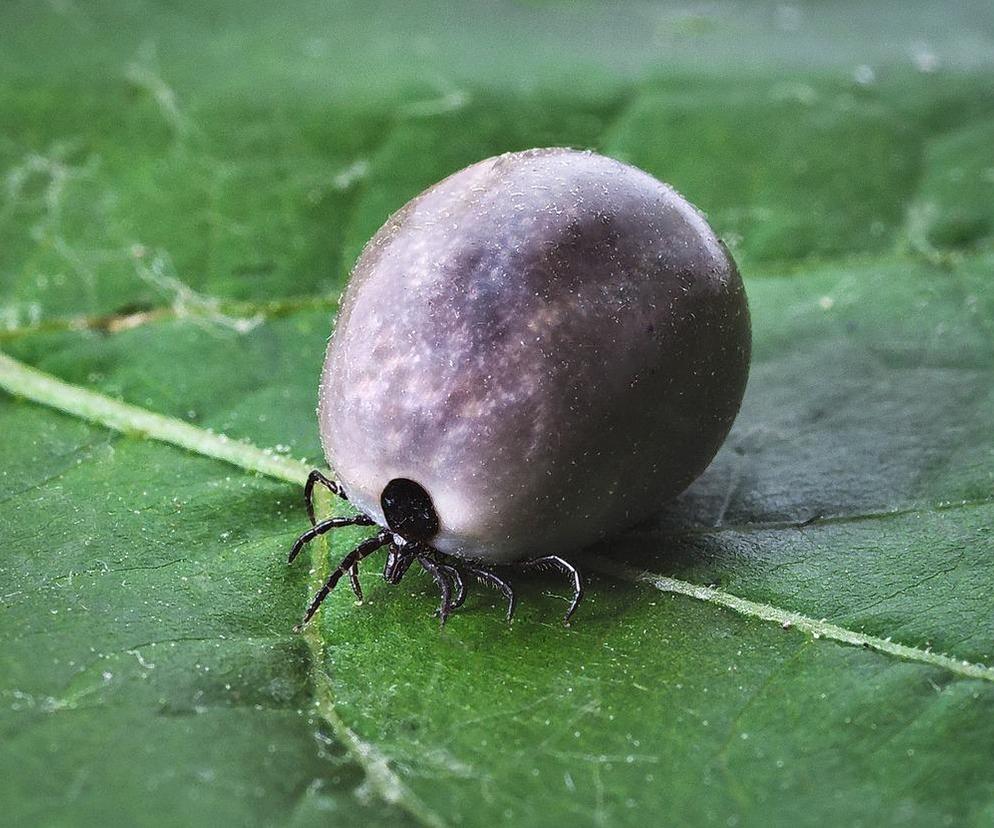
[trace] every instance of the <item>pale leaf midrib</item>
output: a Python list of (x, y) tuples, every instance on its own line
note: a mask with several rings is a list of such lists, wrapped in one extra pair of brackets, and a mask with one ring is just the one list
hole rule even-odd
[(311, 468), (305, 463), (280, 456), (269, 450), (261, 449), (247, 442), (234, 440), (222, 434), (216, 434), (178, 419), (156, 413), (58, 379), (0, 353), (0, 387), (13, 394), (124, 433), (140, 434), (159, 441), (169, 443), (203, 456), (209, 457), (286, 482), (303, 485)]
[(888, 638), (882, 638), (855, 631), (799, 613), (743, 598), (714, 587), (703, 586), (636, 568), (614, 561), (599, 561), (594, 559), (587, 562), (588, 567), (605, 575), (636, 583), (647, 583), (664, 592), (681, 595), (725, 608), (745, 616), (779, 624), (783, 627), (804, 632), (817, 639), (827, 639), (853, 646), (862, 647), (899, 658), (938, 667), (968, 678), (994, 682), (994, 668), (926, 650), (897, 643)]
[[(200, 455), (224, 461), (243, 469), (302, 486), (310, 470), (307, 464), (279, 456), (250, 444), (206, 431), (183, 421), (146, 410), (62, 381), (0, 353), (0, 387), (13, 394), (122, 432), (140, 433), (149, 438), (175, 445)], [(445, 823), (424, 805), (402, 782), (375, 747), (362, 741), (338, 716), (329, 682), (322, 669), (323, 643), (317, 624), (305, 628), (304, 637), (314, 661), (313, 676), (317, 709), (362, 768), (374, 789), (385, 802), (403, 808), (422, 824), (435, 828), (441, 828)], [(320, 576), (323, 567), (318, 566), (316, 576)]]
[[(14, 394), (120, 431), (141, 433), (150, 438), (176, 445), (201, 455), (225, 461), (236, 466), (294, 484), (303, 485), (310, 470), (306, 463), (278, 456), (244, 441), (237, 441), (202, 429), (177, 419), (158, 414), (64, 382), (0, 353), (0, 387)], [(994, 682), (994, 668), (965, 661), (861, 633), (770, 605), (752, 601), (712, 588), (631, 568), (616, 562), (596, 562), (594, 568), (606, 574), (628, 580), (647, 581), (664, 591), (676, 593), (764, 621), (790, 625), (815, 637), (867, 648), (896, 657), (945, 669), (962, 676)]]

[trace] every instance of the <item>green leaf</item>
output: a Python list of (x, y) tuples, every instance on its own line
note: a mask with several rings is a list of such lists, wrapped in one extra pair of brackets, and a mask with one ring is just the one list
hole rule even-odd
[[(991, 10), (983, 4), (656, 7), (550, 3), (444, 4), (183, 3), (6, 4), (0, 16), (8, 40), (0, 55), (0, 349), (0, 577), (0, 735), (0, 797), (10, 824), (466, 824), (982, 825), (994, 821), (994, 452), (994, 184)], [(440, 631), (431, 580), (413, 573), (397, 588), (381, 583), (374, 558), (363, 574), (365, 605), (339, 589), (302, 635), (291, 631), (322, 574), (366, 532), (349, 529), (289, 569), (284, 554), (307, 522), (298, 486), (321, 459), (314, 414), (317, 375), (347, 269), (369, 235), (412, 194), (489, 153), (551, 143), (591, 147), (644, 166), (697, 202), (732, 246), (746, 276), (754, 323), (754, 362), (744, 407), (727, 444), (703, 477), (648, 523), (577, 556), (590, 583), (572, 629), (559, 623), (568, 590), (558, 578), (518, 576), (519, 616), (506, 626), (499, 597), (480, 588)]]

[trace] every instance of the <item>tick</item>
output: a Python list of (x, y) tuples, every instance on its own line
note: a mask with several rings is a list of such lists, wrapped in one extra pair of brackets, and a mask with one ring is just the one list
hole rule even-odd
[[(376, 526), (379, 530), (344, 557), (311, 602), (301, 623), (306, 623), (345, 575), (361, 600), (358, 563), (382, 547), (388, 548), (383, 577), (396, 585), (415, 562), (433, 578), (441, 596), (438, 614), (442, 622), (465, 601), (470, 577), (503, 593), (509, 620), (515, 608), (514, 590), (499, 569), (557, 569), (568, 577), (573, 593), (564, 621), (569, 622), (584, 592), (580, 574), (565, 556), (646, 519), (699, 475), (721, 446), (739, 409), (749, 371), (750, 323), (744, 287), (732, 257), (697, 210), (670, 187), (636, 168), (594, 153), (555, 148), (506, 154), (471, 165), (421, 193), (394, 214), (369, 242), (355, 265), (327, 351), (319, 393), (318, 419), (325, 457), (337, 480), (312, 471), (304, 490), (312, 526), (293, 544), (290, 561), (315, 537), (342, 526)], [(316, 484), (350, 502), (358, 514), (316, 522), (311, 498)]]

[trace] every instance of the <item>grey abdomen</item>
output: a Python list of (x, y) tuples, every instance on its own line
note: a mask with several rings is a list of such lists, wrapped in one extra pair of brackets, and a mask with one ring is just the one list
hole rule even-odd
[(735, 265), (698, 212), (674, 191), (641, 171), (595, 154), (551, 148), (484, 160), (442, 181), (407, 204), (370, 241), (356, 265), (327, 354), (318, 408), (326, 458), (356, 506), (382, 523), (379, 496), (389, 480), (403, 476), (419, 482), (432, 496), (442, 527), (435, 543), (440, 550), (465, 557), (501, 561), (575, 549), (645, 518), (691, 482), (712, 459), (738, 411), (748, 372), (750, 336), (746, 298)]

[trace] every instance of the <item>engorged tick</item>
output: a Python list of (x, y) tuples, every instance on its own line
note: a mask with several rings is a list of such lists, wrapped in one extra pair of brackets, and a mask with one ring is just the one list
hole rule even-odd
[[(426, 190), (394, 214), (365, 247), (354, 269), (324, 363), (318, 411), (323, 450), (337, 482), (314, 470), (306, 483), (305, 497), (312, 526), (293, 544), (291, 562), (307, 542), (331, 529), (350, 525), (382, 527), (345, 556), (310, 604), (302, 623), (308, 621), (344, 574), (361, 600), (357, 564), (383, 546), (389, 547), (383, 578), (396, 585), (415, 561), (433, 578), (441, 594), (440, 622), (465, 601), (467, 575), (504, 593), (511, 618), (516, 603), (512, 588), (492, 567), (557, 568), (570, 577), (574, 594), (564, 620), (568, 623), (582, 596), (581, 576), (562, 556), (647, 518), (703, 472), (727, 434), (744, 394), (750, 355), (749, 313), (741, 278), (727, 250), (694, 207), (668, 186), (636, 168), (593, 153), (554, 148), (507, 154), (476, 163)], [(311, 493), (317, 483), (351, 503), (359, 514), (315, 522)]]

